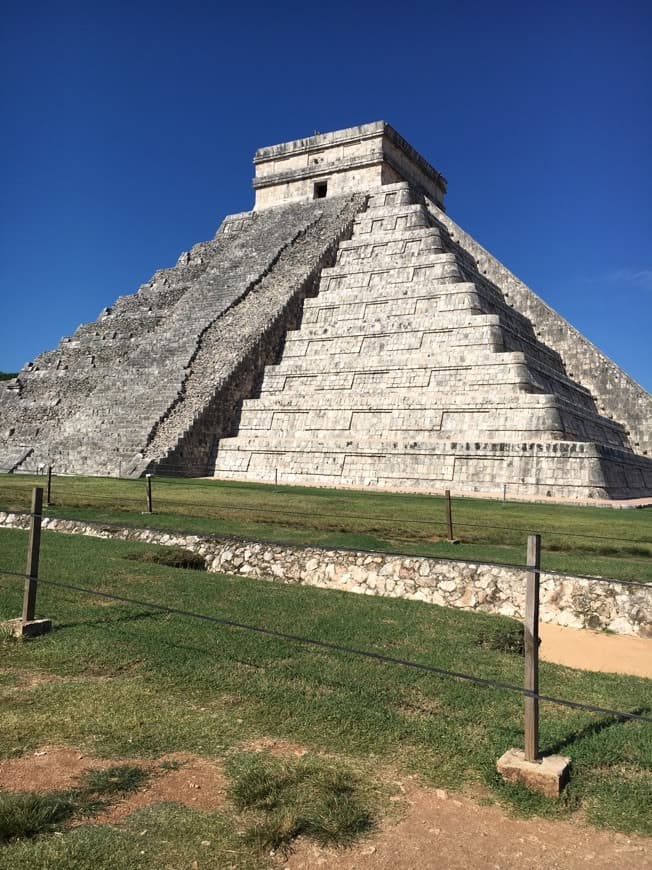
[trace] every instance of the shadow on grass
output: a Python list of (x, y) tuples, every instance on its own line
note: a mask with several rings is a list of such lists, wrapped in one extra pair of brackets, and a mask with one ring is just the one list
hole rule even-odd
[(52, 632), (55, 633), (66, 629), (97, 626), (101, 627), (106, 626), (114, 626), (121, 623), (135, 622), (162, 616), (163, 614), (159, 611), (150, 611), (142, 613), (120, 616), (116, 618), (103, 618), (64, 622), (53, 624)]
[[(541, 754), (548, 755), (559, 754), (564, 750), (576, 745), (583, 740), (598, 735), (604, 731), (630, 721), (624, 717), (619, 717), (611, 716), (594, 722), (588, 725), (564, 739), (557, 742), (547, 749)], [(646, 706), (642, 706), (628, 711), (622, 711), (637, 715), (645, 715), (651, 713), (651, 708)]]

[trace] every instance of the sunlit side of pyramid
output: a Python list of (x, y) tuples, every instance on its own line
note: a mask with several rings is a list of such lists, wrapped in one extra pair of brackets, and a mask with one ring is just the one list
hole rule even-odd
[[(220, 441), (215, 474), (224, 478), (429, 491), (445, 488), (469, 492), (497, 492), (505, 483), (512, 493), (577, 497), (624, 497), (652, 493), (652, 462), (643, 455), (650, 445), (651, 397), (456, 226), (441, 210), (445, 181), (386, 126), (381, 124), (362, 129), (382, 132), (387, 183), (369, 192), (366, 209), (356, 216), (351, 239), (340, 243), (335, 265), (322, 271), (318, 295), (305, 303), (301, 328), (288, 334), (281, 362), (266, 369), (259, 396), (244, 402), (237, 437)], [(295, 142), (259, 153), (260, 163), (274, 162), (272, 177), (281, 196), (289, 196), (292, 171), (320, 167), (313, 179), (315, 193), (325, 192), (338, 173), (350, 171), (342, 159), (341, 141), (355, 130)], [(392, 159), (402, 144), (403, 165)]]
[(652, 493), (652, 397), (559, 316), (444, 213), (445, 179), (386, 123), (378, 122), (258, 150), (255, 159), (255, 209), (225, 219), (213, 240), (198, 245), (130, 296), (125, 296), (23, 369), (17, 379), (0, 387), (0, 471), (26, 471), (50, 463), (58, 472), (139, 476), (147, 471), (245, 480), (405, 490), (500, 493), (506, 484), (511, 494), (581, 498), (631, 498)]

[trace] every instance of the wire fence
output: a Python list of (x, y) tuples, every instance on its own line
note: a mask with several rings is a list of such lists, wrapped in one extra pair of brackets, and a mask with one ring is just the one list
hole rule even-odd
[(68, 593), (111, 601), (152, 612), (188, 619), (277, 639), (300, 645), (375, 661), (381, 664), (413, 669), (447, 679), (462, 681), (487, 688), (519, 694), (523, 697), (524, 725), (524, 758), (527, 763), (537, 763), (541, 758), (539, 750), (539, 703), (542, 702), (625, 721), (652, 723), (649, 707), (640, 705), (633, 709), (625, 710), (542, 693), (539, 689), (539, 618), (541, 547), (541, 536), (535, 535), (528, 536), (525, 570), (525, 604), (523, 638), (524, 660), (524, 684), (520, 685), (431, 663), (420, 662), (325, 639), (307, 636), (186, 608), (106, 591), (78, 580), (72, 581), (38, 576), (41, 540), (43, 489), (35, 486), (32, 493), (32, 505), (29, 514), (29, 535), (25, 573), (0, 566), (0, 575), (24, 580), (23, 606), (22, 617), (14, 621), (12, 633), (30, 636), (48, 632), (51, 627), (51, 619), (35, 619), (38, 586), (43, 585)]
[[(211, 499), (186, 499), (177, 497), (174, 492), (178, 479), (149, 475), (146, 482), (151, 494), (152, 479), (155, 483), (154, 502), (157, 510), (182, 511), (187, 515), (197, 515), (201, 511), (209, 511), (214, 519), (227, 519), (234, 514), (245, 515), (255, 521), (264, 523), (267, 517), (275, 517), (281, 525), (285, 519), (296, 525), (306, 525), (315, 520), (337, 523), (367, 523), (375, 533), (386, 531), (393, 539), (406, 542), (419, 539), (401, 536), (397, 529), (411, 527), (425, 531), (432, 530), (443, 531), (446, 538), (452, 539), (453, 522), (435, 512), (419, 517), (396, 513), (389, 515), (382, 513), (363, 514), (352, 511), (328, 511), (309, 509), (305, 506), (273, 506), (267, 501), (259, 506), (237, 504), (232, 495), (233, 491), (252, 492), (245, 487), (240, 488), (230, 483), (227, 491), (222, 481), (192, 482), (193, 489), (199, 487), (212, 495)], [(124, 484), (140, 488), (141, 495), (111, 493), (106, 495), (101, 492), (101, 478), (94, 478), (94, 494), (69, 492), (69, 507), (91, 508), (108, 508), (117, 511), (130, 510), (138, 514), (150, 512), (151, 500), (142, 480), (123, 480)], [(555, 528), (546, 523), (544, 531), (548, 537), (618, 543), (641, 551), (627, 553), (628, 561), (635, 562), (632, 556), (642, 556), (641, 565), (652, 558), (652, 535), (642, 538), (625, 535), (599, 534)], [(502, 539), (477, 541), (483, 543), (513, 542), (516, 537), (543, 531), (524, 525), (507, 525), (491, 522), (472, 522), (454, 517), (454, 530), (465, 529), (505, 533)], [(443, 503), (450, 516), (451, 502), (464, 503), (464, 496), (449, 497), (435, 494), (427, 497), (435, 507)], [(290, 498), (299, 499), (294, 487), (283, 485), (282, 494)], [(47, 505), (52, 503), (51, 483), (58, 478), (49, 471)], [(59, 507), (63, 507), (61, 491), (56, 496)], [(611, 552), (601, 554), (597, 551), (595, 555), (616, 555)], [(278, 496), (278, 486), (271, 490)], [(64, 475), (62, 479), (69, 481), (73, 479)], [(377, 529), (385, 523), (386, 529)]]
[[(198, 536), (216, 541), (230, 541), (242, 543), (252, 542), (274, 547), (302, 548), (307, 547), (314, 550), (330, 551), (336, 549), (344, 552), (359, 553), (376, 556), (393, 556), (411, 558), (416, 558), (414, 553), (339, 544), (335, 547), (322, 545), (314, 543), (304, 544), (299, 541), (276, 538), (255, 537), (215, 532), (204, 532), (193, 529), (184, 529), (177, 526), (130, 524), (106, 521), (80, 520), (50, 512), (43, 519), (75, 523), (79, 523), (86, 526), (119, 531), (129, 530), (172, 535)], [(558, 578), (560, 582), (568, 580), (583, 580), (590, 582), (614, 584), (642, 589), (652, 593), (652, 582), (576, 572), (568, 569), (557, 569), (542, 567), (538, 570), (542, 577)], [(490, 568), (506, 568), (515, 571), (527, 571), (529, 566), (521, 562), (506, 562), (489, 559), (476, 559), (469, 556), (455, 557), (438, 553), (418, 556), (452, 564), (482, 566)], [(27, 518), (34, 515), (27, 511), (11, 511), (14, 516)], [(145, 515), (147, 511), (140, 511), (139, 515)]]
[[(119, 522), (82, 520), (52, 513), (48, 513), (43, 519), (82, 524), (86, 526), (119, 531), (127, 530), (153, 532), (162, 532), (182, 537), (187, 536), (196, 536), (217, 541), (226, 541), (243, 543), (254, 542), (273, 547), (308, 548), (315, 550), (331, 551), (335, 549), (340, 551), (370, 555), (416, 558), (414, 553), (359, 547), (348, 547), (344, 545), (324, 546), (315, 543), (305, 544), (296, 541), (258, 536), (254, 539), (249, 536), (211, 532), (205, 533), (171, 526), (125, 525)], [(561, 582), (569, 579), (639, 588), (652, 593), (652, 583), (624, 578), (615, 578), (573, 571), (539, 567), (540, 576), (556, 578)], [(419, 556), (434, 559), (439, 562), (495, 568), (503, 568), (524, 572), (530, 570), (526, 563), (479, 559), (465, 556), (459, 558), (438, 554)], [(33, 513), (13, 511), (12, 515), (28, 519)]]
[[(139, 607), (149, 610), (202, 621), (218, 625), (256, 633), (296, 643), (375, 660), (387, 664), (411, 668), (492, 688), (513, 692), (536, 700), (574, 709), (611, 716), (624, 720), (634, 720), (652, 723), (652, 717), (641, 712), (618, 710), (532, 691), (524, 687), (502, 681), (401, 658), (315, 638), (307, 637), (204, 613), (112, 593), (79, 584), (39, 577), (38, 583), (51, 587)], [(25, 573), (11, 571), (0, 567), (1, 575), (25, 578)]]

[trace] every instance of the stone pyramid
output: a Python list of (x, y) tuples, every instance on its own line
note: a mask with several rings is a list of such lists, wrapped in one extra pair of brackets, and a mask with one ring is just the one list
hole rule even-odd
[(627, 498), (652, 494), (652, 398), (461, 229), (444, 213), (445, 179), (384, 121), (262, 149), (256, 153), (255, 210), (227, 218), (213, 241), (197, 247), (130, 297), (125, 297), (53, 351), (42, 355), (0, 394), (0, 468), (22, 470), (38, 461), (55, 463), (60, 470), (137, 475), (149, 470), (181, 474), (213, 474), (219, 478), (416, 491), (501, 492), (534, 496)]

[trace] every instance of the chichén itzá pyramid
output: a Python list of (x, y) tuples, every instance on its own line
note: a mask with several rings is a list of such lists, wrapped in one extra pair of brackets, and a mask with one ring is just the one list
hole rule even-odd
[(255, 156), (255, 209), (225, 218), (213, 239), (183, 253), (175, 267), (160, 271), (133, 295), (127, 295), (22, 369), (16, 379), (0, 385), (0, 471), (28, 471), (50, 463), (58, 473), (135, 476), (151, 472), (243, 480), (404, 490), (500, 493), (507, 484), (510, 494), (580, 498), (629, 498), (652, 495), (652, 397), (458, 226), (444, 211), (446, 180), (384, 121), (260, 149)]

